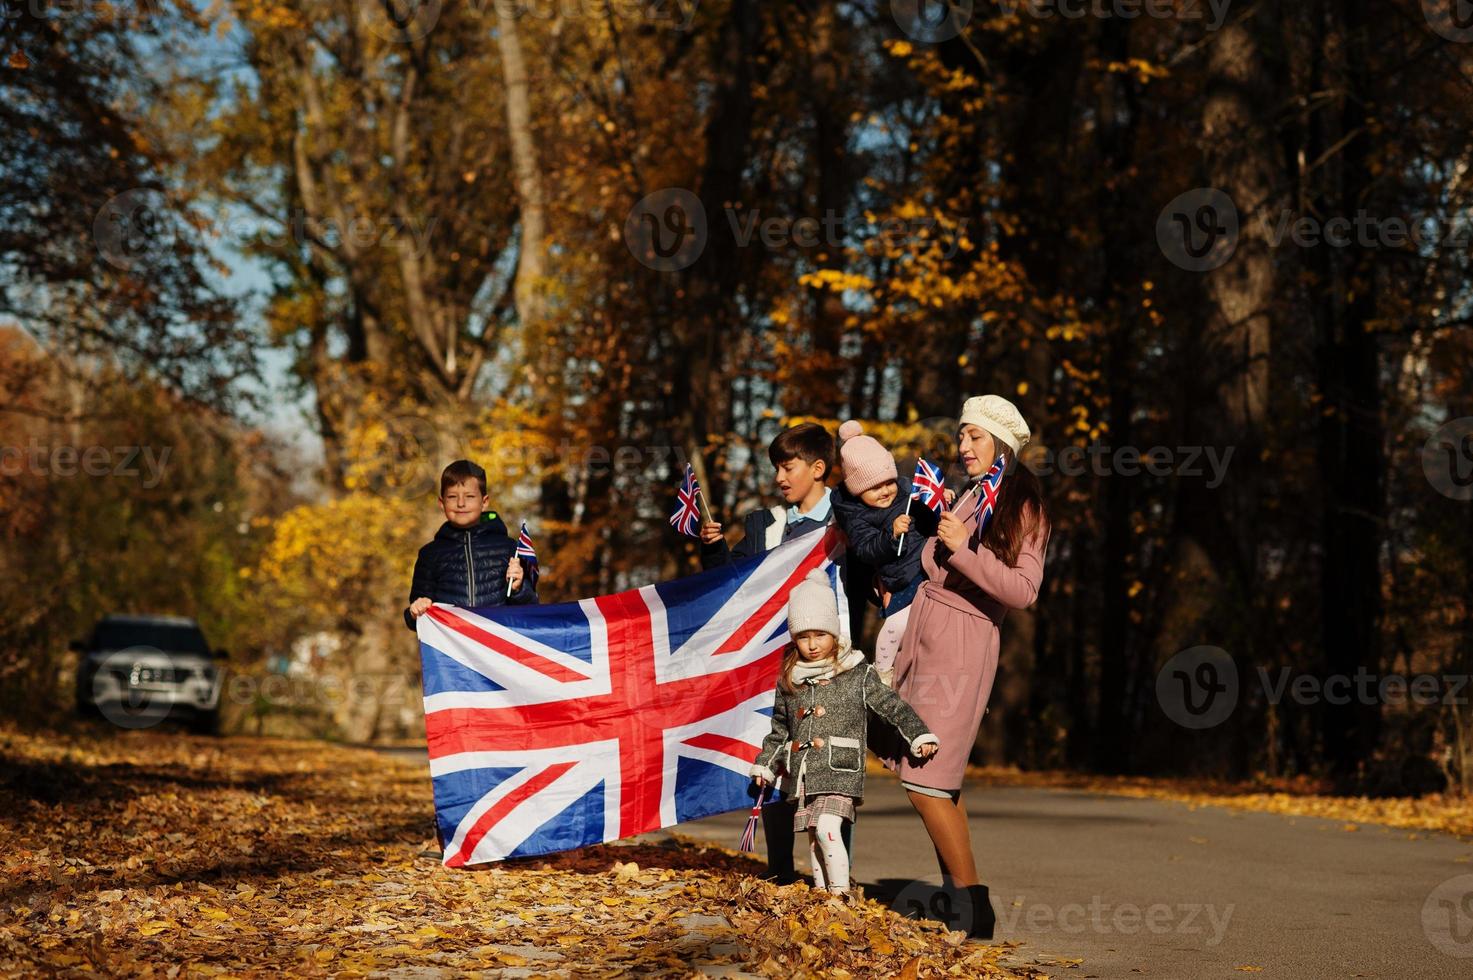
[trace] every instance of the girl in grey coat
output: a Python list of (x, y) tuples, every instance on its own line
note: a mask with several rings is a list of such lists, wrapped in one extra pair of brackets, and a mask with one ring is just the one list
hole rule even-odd
[(842, 841), (843, 822), (856, 820), (856, 808), (862, 800), (867, 752), (867, 721), (871, 711), (901, 732), (911, 755), (923, 760), (935, 753), (940, 742), (909, 704), (881, 681), (873, 666), (839, 637), (837, 601), (824, 572), (813, 571), (789, 593), (788, 625), (792, 641), (786, 650), (775, 696), (771, 730), (750, 772), (761, 787), (776, 783), (799, 802), (794, 829), (808, 831), (815, 886), (841, 895), (849, 892), (849, 858)]

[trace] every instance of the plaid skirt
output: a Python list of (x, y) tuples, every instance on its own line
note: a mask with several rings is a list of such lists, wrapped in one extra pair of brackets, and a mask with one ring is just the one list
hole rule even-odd
[(819, 816), (829, 814), (835, 815), (852, 822), (856, 821), (856, 808), (854, 798), (846, 795), (831, 793), (805, 797), (794, 815), (794, 831), (805, 831), (816, 826)]

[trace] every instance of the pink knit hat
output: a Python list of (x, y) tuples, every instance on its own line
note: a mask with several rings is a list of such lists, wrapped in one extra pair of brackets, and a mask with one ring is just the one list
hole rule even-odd
[(839, 451), (844, 473), (844, 485), (849, 492), (857, 496), (867, 490), (898, 478), (898, 471), (893, 457), (875, 438), (863, 434), (863, 427), (858, 421), (848, 420), (839, 429), (839, 437), (843, 441)]

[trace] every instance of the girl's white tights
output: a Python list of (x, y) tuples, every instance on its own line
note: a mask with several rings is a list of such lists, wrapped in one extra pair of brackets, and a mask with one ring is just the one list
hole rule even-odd
[(842, 828), (843, 818), (834, 814), (821, 814), (817, 820), (817, 826), (808, 830), (810, 845), (810, 859), (813, 872), (815, 887), (837, 893), (847, 893), (849, 888), (849, 857), (842, 840)]
[(904, 609), (885, 619), (876, 641), (874, 666), (885, 677), (894, 669), (894, 665), (908, 621), (909, 614), (915, 603), (913, 603)]

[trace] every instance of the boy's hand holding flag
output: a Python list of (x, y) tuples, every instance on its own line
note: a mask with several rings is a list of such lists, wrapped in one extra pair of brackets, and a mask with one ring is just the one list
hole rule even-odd
[[(526, 565), (526, 573), (530, 576), (530, 583), (535, 587), (538, 570), (538, 561), (533, 542), (528, 532), (524, 519), (520, 526), (520, 531), (515, 555), (512, 560), (513, 565), (520, 559)], [(519, 583), (519, 579), (514, 581), (509, 568), (507, 595), (510, 596)]]
[(685, 474), (681, 485), (677, 491), (677, 508), (670, 518), (670, 524), (682, 534), (693, 537), (699, 537), (701, 521), (698, 503), (705, 500), (691, 464), (687, 463), (685, 467)]

